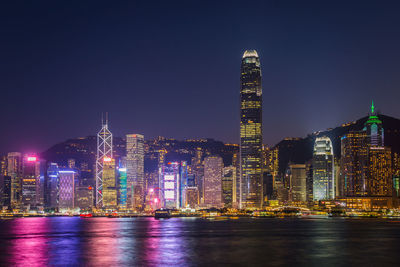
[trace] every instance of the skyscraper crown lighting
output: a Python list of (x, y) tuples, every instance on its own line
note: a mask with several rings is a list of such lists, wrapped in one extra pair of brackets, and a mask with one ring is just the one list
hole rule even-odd
[(243, 58), (252, 57), (257, 57), (257, 58), (259, 57), (257, 51), (255, 50), (246, 50), (243, 55)]

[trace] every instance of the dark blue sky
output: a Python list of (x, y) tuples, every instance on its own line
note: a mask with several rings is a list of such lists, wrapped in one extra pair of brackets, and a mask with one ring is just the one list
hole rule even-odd
[(271, 145), (288, 136), (301, 136), (359, 118), (367, 114), (372, 97), (381, 113), (400, 118), (400, 6), (392, 1), (261, 1), (257, 2), (245, 1), (99, 1), (3, 1), (0, 5), (0, 84), (1, 94), (0, 114), (2, 123), (0, 145), (0, 152), (15, 150), (43, 150), (56, 143), (72, 137), (93, 135), (99, 130), (101, 111), (109, 111), (111, 131), (119, 137), (129, 133), (143, 133), (147, 138), (159, 135), (181, 139), (186, 138), (209, 137), (229, 142), (239, 142), (239, 72), (242, 53), (247, 49), (256, 49), (261, 57), (263, 78), (264, 124), (264, 142)]

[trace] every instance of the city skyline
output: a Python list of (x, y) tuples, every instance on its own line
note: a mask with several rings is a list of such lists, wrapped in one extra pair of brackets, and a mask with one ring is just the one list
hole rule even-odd
[(0, 132), (0, 266), (310, 266), (399, 266), (400, 241), (400, 92), (400, 2), (371, 0), (363, 1), (278, 0), (160, 1), (58, 1), (0, 1), (0, 118), (3, 127)]
[[(302, 137), (309, 133), (338, 125), (361, 117), (365, 106), (374, 98), (386, 115), (400, 117), (396, 101), (399, 96), (396, 64), (400, 55), (396, 48), (400, 42), (397, 37), (399, 23), (395, 4), (381, 5), (366, 3), (362, 6), (351, 3), (335, 6), (328, 6), (311, 1), (300, 6), (296, 4), (259, 3), (259, 8), (244, 7), (243, 14), (235, 11), (239, 4), (233, 2), (228, 5), (216, 3), (211, 10), (188, 3), (175, 10), (173, 5), (164, 7), (167, 13), (144, 4), (119, 4), (110, 10), (101, 1), (88, 15), (89, 5), (67, 7), (54, 3), (52, 16), (42, 16), (43, 4), (22, 6), (4, 3), (2, 21), (9, 28), (1, 45), (4, 57), (2, 64), (2, 88), (5, 92), (0, 111), (2, 121), (7, 126), (0, 136), (1, 151), (42, 151), (63, 139), (96, 134), (100, 112), (108, 111), (115, 136), (122, 136), (130, 132), (139, 132), (150, 138), (160, 135), (179, 139), (192, 138), (210, 138), (238, 144), (238, 111), (232, 106), (237, 105), (240, 71), (238, 65), (242, 53), (248, 49), (256, 49), (260, 55), (265, 87), (263, 117), (274, 114), (268, 118), (269, 130), (263, 134), (264, 143), (272, 146), (288, 135)], [(103, 94), (110, 96), (107, 109), (97, 103)], [(202, 25), (200, 12), (207, 12), (210, 21)], [(233, 23), (235, 31), (224, 21), (224, 16)], [(167, 22), (160, 26), (159, 19)], [(21, 48), (22, 43), (32, 44)], [(255, 20), (245, 19), (251, 15)]]

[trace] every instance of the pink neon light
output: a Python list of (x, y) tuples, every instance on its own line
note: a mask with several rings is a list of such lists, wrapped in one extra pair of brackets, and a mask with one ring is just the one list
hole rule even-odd
[(158, 199), (156, 197), (154, 200), (154, 203), (158, 203)]
[(105, 162), (111, 162), (112, 159), (108, 157), (104, 157), (103, 160)]
[(28, 158), (27, 156), (27, 161), (29, 162), (33, 162), (37, 161), (37, 157), (33, 156), (29, 156)]
[(151, 187), (149, 190), (150, 193), (153, 193), (154, 191), (153, 187), (152, 189)]

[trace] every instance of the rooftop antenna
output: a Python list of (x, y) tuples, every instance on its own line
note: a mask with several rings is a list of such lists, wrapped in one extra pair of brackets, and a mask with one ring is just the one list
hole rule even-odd
[(374, 103), (372, 99), (371, 110), (371, 114), (374, 114), (375, 110)]

